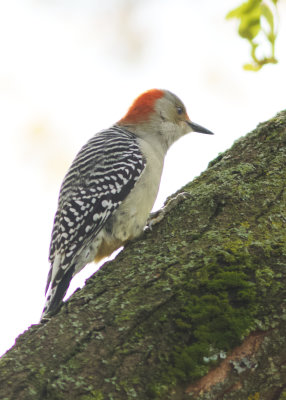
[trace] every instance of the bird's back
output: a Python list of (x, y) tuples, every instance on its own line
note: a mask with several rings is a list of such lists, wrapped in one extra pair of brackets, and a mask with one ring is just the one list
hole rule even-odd
[[(78, 259), (82, 261), (82, 252), (90, 246), (108, 219), (119, 206), (132, 189), (145, 167), (146, 162), (141, 152), (135, 135), (127, 130), (114, 125), (110, 129), (102, 131), (94, 136), (84, 145), (75, 158), (68, 171), (63, 181), (60, 192), (57, 211), (55, 217), (51, 241), (49, 258), (51, 266), (47, 281), (46, 292), (50, 286), (47, 302), (53, 297), (59, 284), (63, 285), (61, 292), (65, 292), (74, 273), (81, 269), (84, 265), (77, 266)], [(62, 284), (66, 275), (68, 280), (67, 285)]]

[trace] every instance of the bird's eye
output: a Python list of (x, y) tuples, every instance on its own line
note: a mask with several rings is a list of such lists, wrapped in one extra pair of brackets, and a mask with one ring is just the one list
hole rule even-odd
[(183, 112), (183, 108), (178, 106), (177, 108), (177, 112), (180, 116)]

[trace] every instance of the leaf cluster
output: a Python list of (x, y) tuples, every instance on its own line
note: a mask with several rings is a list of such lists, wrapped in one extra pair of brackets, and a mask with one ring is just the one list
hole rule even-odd
[[(274, 64), (278, 62), (275, 56), (275, 42), (277, 34), (277, 18), (274, 16), (277, 12), (277, 4), (278, 0), (269, 0), (267, 4), (264, 0), (248, 0), (229, 12), (226, 17), (228, 19), (237, 18), (239, 22), (238, 32), (240, 36), (248, 41), (251, 47), (251, 53), (252, 63), (248, 63), (244, 65), (244, 70), (258, 71), (266, 64)], [(266, 40), (270, 46), (270, 53), (268, 56), (258, 57), (257, 50), (261, 48), (262, 44)]]

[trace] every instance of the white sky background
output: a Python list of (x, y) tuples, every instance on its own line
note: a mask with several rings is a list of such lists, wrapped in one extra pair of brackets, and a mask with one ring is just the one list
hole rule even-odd
[[(280, 1), (279, 10), (280, 26), (277, 48), (278, 65), (267, 66), (257, 73), (245, 72), (241, 65), (249, 60), (249, 47), (236, 33), (237, 23), (223, 19), (227, 12), (239, 4), (241, 0), (119, 0), (72, 0), (0, 0), (0, 67), (1, 197), (1, 213), (0, 322), (0, 355), (12, 346), (16, 337), (31, 325), (38, 322), (45, 301), (44, 292), (48, 270), (48, 249), (60, 184), (67, 169), (78, 150), (95, 132), (108, 127), (121, 118), (135, 97), (145, 90), (155, 87), (170, 89), (182, 99), (192, 120), (215, 132), (215, 136), (193, 133), (177, 142), (171, 149), (167, 157), (159, 195), (155, 208), (159, 208), (167, 196), (200, 174), (217, 154), (231, 146), (234, 140), (255, 128), (258, 123), (268, 119), (285, 107), (286, 79), (286, 7), (285, 0)], [(91, 264), (74, 280), (69, 293), (82, 285), (87, 277), (96, 270), (96, 264)]]

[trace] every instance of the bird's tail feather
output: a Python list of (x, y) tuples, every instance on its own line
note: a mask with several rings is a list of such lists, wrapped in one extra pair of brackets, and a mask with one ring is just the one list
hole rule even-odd
[(62, 301), (67, 291), (74, 272), (75, 267), (74, 265), (68, 269), (62, 278), (58, 281), (54, 281), (51, 285), (48, 292), (46, 302), (41, 317), (41, 322), (53, 315), (57, 313), (62, 304)]

